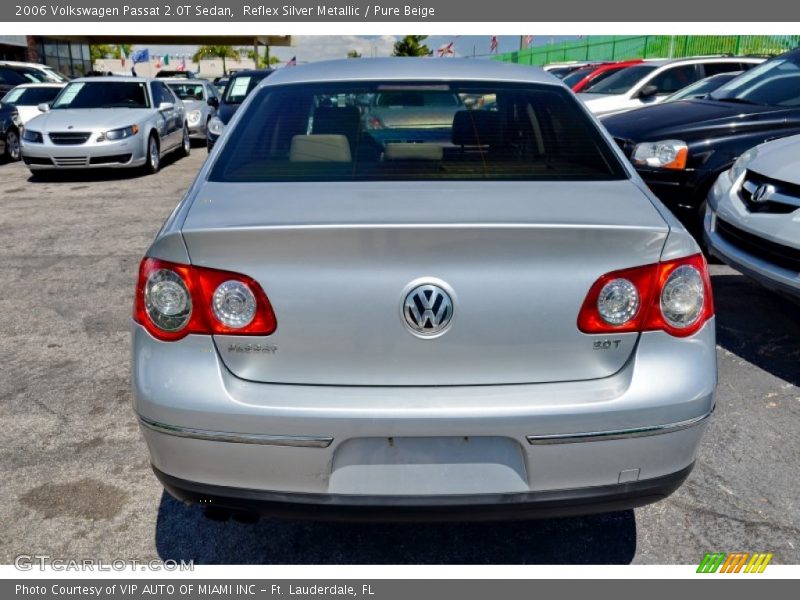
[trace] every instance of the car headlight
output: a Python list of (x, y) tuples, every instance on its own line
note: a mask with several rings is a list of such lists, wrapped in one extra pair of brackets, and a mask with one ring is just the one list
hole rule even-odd
[(187, 115), (187, 119), (190, 124), (195, 124), (199, 122), (201, 118), (201, 110), (191, 110)]
[(123, 139), (134, 136), (138, 133), (139, 129), (138, 125), (135, 124), (128, 127), (112, 130), (102, 133), (98, 139), (98, 141), (109, 140), (114, 141)]
[(22, 136), (23, 141), (30, 143), (43, 143), (43, 137), (40, 132), (27, 129), (23, 129)]
[(681, 170), (685, 169), (688, 156), (688, 147), (686, 143), (680, 140), (665, 140), (654, 142), (648, 142), (637, 144), (634, 148), (632, 156), (633, 165), (664, 169)]
[(216, 136), (220, 136), (224, 130), (225, 125), (220, 118), (215, 116), (216, 117), (211, 118), (208, 124), (208, 132)]
[(758, 147), (755, 147), (748, 150), (741, 155), (739, 157), (734, 163), (728, 173), (729, 178), (732, 183), (736, 182), (745, 172), (750, 164), (758, 155)]

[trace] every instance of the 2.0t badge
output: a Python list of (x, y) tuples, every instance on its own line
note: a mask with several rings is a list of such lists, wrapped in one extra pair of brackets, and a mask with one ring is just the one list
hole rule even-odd
[(438, 285), (430, 284), (423, 284), (415, 287), (408, 292), (403, 303), (403, 314), (407, 325), (417, 336), (431, 337), (443, 333), (450, 323), (453, 315), (453, 303), (449, 294)]

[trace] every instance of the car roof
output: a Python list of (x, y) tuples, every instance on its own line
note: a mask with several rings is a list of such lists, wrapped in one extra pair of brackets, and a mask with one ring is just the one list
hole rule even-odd
[(66, 86), (67, 82), (38, 82), (36, 83), (25, 83), (15, 86), (15, 88), (62, 88)]
[(262, 75), (268, 75), (274, 72), (276, 69), (245, 69), (234, 72), (228, 76), (223, 76), (223, 78), (231, 79), (237, 77), (245, 76)]
[(165, 79), (160, 79), (145, 77), (122, 76), (116, 75), (114, 76), (84, 77), (73, 79), (68, 83), (85, 82), (99, 82), (103, 83), (126, 82), (140, 83), (155, 82), (163, 82)]
[(0, 60), (0, 64), (10, 66), (25, 67), (29, 68), (54, 70), (53, 68), (47, 65), (39, 63), (28, 62), (22, 61)]
[(430, 80), (519, 81), (557, 85), (561, 85), (560, 81), (540, 68), (503, 62), (480, 59), (452, 58), (447, 59), (396, 57), (394, 58), (375, 58), (345, 59), (315, 62), (293, 67), (279, 69), (260, 85), (269, 85), (327, 81), (378, 80), (411, 81)]
[(739, 56), (718, 55), (711, 55), (707, 56), (697, 56), (680, 58), (666, 59), (644, 59), (643, 64), (662, 66), (681, 64), (692, 64), (708, 62), (746, 62), (759, 63), (765, 60), (763, 57)]
[(204, 79), (188, 78), (158, 78), (158, 82), (159, 81), (166, 83), (195, 84), (195, 85), (208, 84), (213, 84), (209, 81)]

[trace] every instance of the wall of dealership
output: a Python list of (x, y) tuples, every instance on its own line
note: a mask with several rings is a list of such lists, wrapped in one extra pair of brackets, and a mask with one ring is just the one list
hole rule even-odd
[(65, 75), (75, 77), (89, 72), (92, 68), (89, 45), (86, 43), (62, 41), (40, 36), (0, 36), (0, 59), (34, 62), (47, 64)]

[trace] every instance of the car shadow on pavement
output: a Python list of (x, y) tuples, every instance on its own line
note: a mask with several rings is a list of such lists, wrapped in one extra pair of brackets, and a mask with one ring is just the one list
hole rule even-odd
[(800, 312), (799, 304), (770, 291), (742, 275), (737, 274), (713, 275), (712, 282), (715, 302), (718, 345), (762, 369), (796, 386), (800, 386), (800, 320), (797, 316)]
[(197, 564), (629, 564), (636, 552), (636, 526), (633, 510), (578, 518), (480, 523), (352, 523), (264, 519), (252, 524), (212, 521), (204, 516), (201, 508), (185, 506), (164, 492), (160, 504), (155, 535), (158, 554), (164, 560), (192, 560)]

